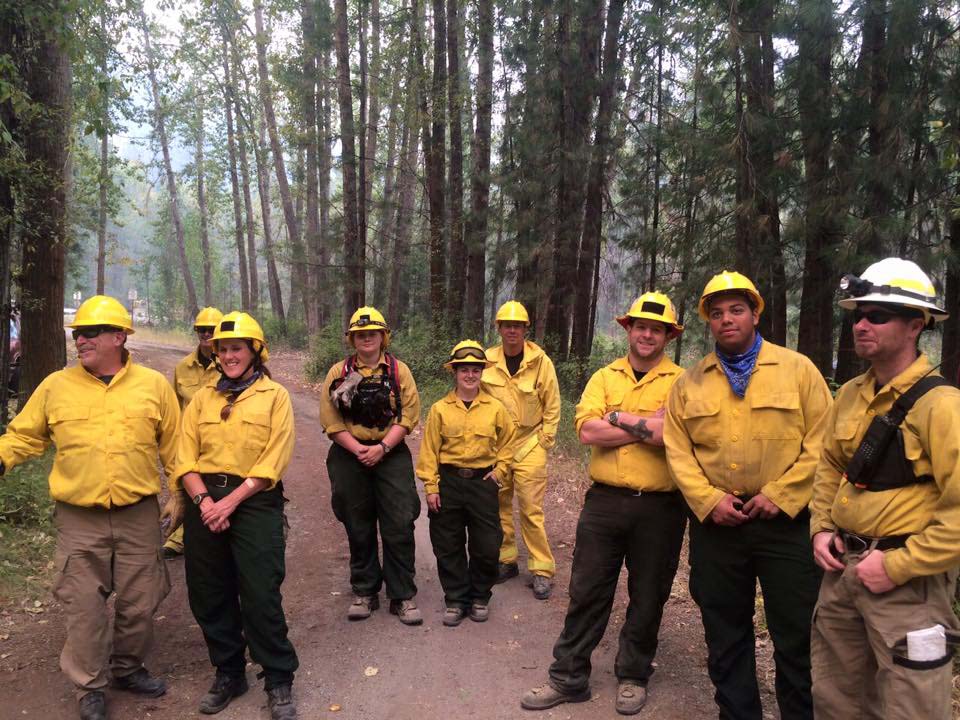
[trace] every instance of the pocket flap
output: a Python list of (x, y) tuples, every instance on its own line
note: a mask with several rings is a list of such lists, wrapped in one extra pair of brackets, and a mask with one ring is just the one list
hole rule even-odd
[(683, 409), (683, 419), (690, 419), (702, 417), (710, 417), (719, 414), (719, 403), (700, 399), (692, 399), (687, 402)]
[(756, 397), (751, 400), (751, 408), (768, 408), (784, 410), (800, 410), (799, 393), (782, 392)]
[(159, 411), (155, 408), (147, 406), (127, 406), (124, 410), (125, 416), (129, 418), (147, 418), (155, 420), (159, 420)]
[(262, 413), (244, 412), (242, 416), (243, 421), (260, 426), (269, 427), (271, 426), (270, 417), (268, 414)]
[(65, 407), (52, 408), (48, 414), (48, 424), (55, 424), (60, 422), (76, 420), (84, 420), (89, 418), (90, 408), (81, 406), (63, 406)]

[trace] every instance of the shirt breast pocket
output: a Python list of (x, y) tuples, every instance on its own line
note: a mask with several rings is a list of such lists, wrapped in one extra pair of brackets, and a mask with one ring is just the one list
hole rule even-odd
[(496, 444), (497, 436), (496, 427), (492, 425), (484, 425), (471, 428), (471, 433), (474, 437), (474, 444), (478, 453), (481, 452), (488, 453), (492, 455), (496, 455)]
[(86, 407), (72, 406), (51, 409), (48, 414), (47, 422), (51, 432), (51, 436), (58, 451), (62, 453), (84, 447), (88, 447), (91, 443), (92, 438), (85, 432), (84, 424), (90, 419), (90, 409)]
[(751, 403), (751, 430), (753, 439), (798, 440), (803, 436), (803, 419), (800, 410), (799, 393), (777, 393), (754, 398)]
[(718, 446), (720, 442), (719, 403), (703, 400), (690, 400), (685, 404), (682, 415), (683, 424), (694, 444), (704, 446)]
[(127, 406), (124, 411), (126, 432), (128, 440), (132, 443), (141, 446), (156, 446), (157, 429), (159, 424), (160, 414), (157, 408), (149, 406)]
[(539, 424), (542, 420), (542, 411), (536, 385), (533, 381), (522, 381), (517, 384), (518, 408), (520, 413), (519, 424), (523, 427), (533, 427)]
[(271, 428), (270, 416), (268, 414), (247, 412), (242, 415), (243, 431), (243, 443), (245, 447), (259, 450), (265, 447), (269, 439)]

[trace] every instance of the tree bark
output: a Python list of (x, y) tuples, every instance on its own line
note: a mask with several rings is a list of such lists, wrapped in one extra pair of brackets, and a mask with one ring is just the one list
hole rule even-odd
[(401, 103), (401, 84), (396, 82), (392, 94), (389, 111), (386, 146), (387, 150), (386, 165), (384, 171), (384, 180), (383, 195), (379, 204), (378, 227), (375, 235), (378, 257), (375, 265), (374, 306), (379, 307), (385, 306), (388, 299), (389, 289), (389, 264), (388, 259), (394, 233), (396, 213), (394, 205), (395, 188), (399, 162), (397, 162), (398, 126), (401, 120), (398, 116), (403, 110)]
[(446, 50), (446, 20), (444, 10), (444, 0), (433, 0), (433, 21), (434, 35), (433, 70), (431, 100), (431, 136), (429, 149), (430, 161), (427, 167), (427, 183), (430, 219), (429, 263), (430, 283), (430, 303), (431, 319), (435, 322), (448, 320), (450, 315), (446, 303), (446, 263), (445, 200), (444, 186), (445, 176), (446, 115), (445, 98), (447, 69)]
[[(100, 140), (100, 164), (98, 182), (99, 195), (97, 232), (98, 242), (97, 265), (97, 294), (105, 294), (105, 275), (108, 208), (108, 190), (111, 180), (109, 164), (110, 96), (109, 70), (107, 58), (106, 13), (105, 8), (101, 10), (100, 23), (99, 54), (100, 70), (103, 78), (101, 91), (103, 95), (101, 110), (102, 125)], [(6, 295), (0, 301), (5, 302)]]
[(319, 244), (316, 250), (318, 296), (316, 297), (318, 320), (322, 326), (330, 319), (331, 288), (328, 282), (329, 244), (330, 179), (331, 161), (331, 105), (329, 81), (330, 77), (330, 57), (331, 41), (327, 40), (333, 33), (330, 5), (326, 0), (320, 0), (319, 28), (318, 37), (326, 38), (323, 47), (317, 44), (317, 66), (319, 70), (319, 82), (317, 98), (318, 131), (319, 209)]
[(165, 122), (165, 115), (156, 74), (156, 63), (152, 48), (146, 15), (141, 4), (138, 8), (144, 42), (144, 51), (146, 55), (148, 75), (150, 82), (154, 104), (154, 128), (161, 147), (167, 181), (171, 217), (174, 227), (175, 239), (186, 291), (187, 306), (184, 310), (184, 317), (188, 323), (192, 322), (198, 311), (196, 290), (186, 254), (184, 230), (179, 209), (179, 197), (175, 174), (173, 170)]
[(373, 204), (373, 190), (379, 133), (380, 101), (380, 82), (382, 69), (381, 52), (381, 23), (380, 0), (370, 0), (370, 25), (371, 29), (370, 44), (370, 65), (367, 83), (367, 113), (365, 119), (365, 148), (362, 160), (364, 170), (362, 211), (359, 220), (361, 241), (365, 247), (368, 240), (368, 233), (370, 210)]
[[(253, 145), (257, 144), (254, 138), (255, 130), (251, 116), (252, 104), (245, 113), (241, 105), (240, 93), (235, 91), (233, 95), (237, 130), (237, 153), (239, 157), (240, 185), (244, 211), (244, 228), (246, 239), (246, 254), (249, 273), (249, 301), (251, 311), (257, 314), (260, 310), (259, 273), (258, 255), (254, 223), (247, 141), (248, 137)], [(238, 86), (237, 74), (242, 67), (239, 49), (235, 40), (231, 44), (233, 62), (232, 67), (233, 76), (232, 85), (236, 90)]]
[(459, 335), (462, 328), (467, 279), (467, 259), (464, 238), (463, 199), (463, 142), (462, 133), (463, 87), (461, 75), (461, 50), (459, 42), (462, 21), (458, 0), (446, 0), (447, 8), (448, 107), (450, 130), (450, 159), (448, 179), (449, 202), (449, 231), (450, 261), (448, 305), (454, 332)]
[(301, 0), (301, 25), (303, 44), (302, 69), (302, 96), (304, 139), (306, 164), (305, 175), (305, 245), (309, 258), (309, 270), (307, 274), (306, 311), (306, 323), (309, 333), (316, 333), (320, 327), (320, 316), (318, 302), (321, 293), (318, 262), (321, 251), (318, 186), (317, 97), (316, 89), (317, 67), (315, 0)]
[(335, 41), (338, 75), (338, 95), (340, 112), (343, 186), (344, 232), (343, 311), (346, 319), (358, 307), (363, 306), (365, 293), (365, 249), (359, 240), (357, 186), (356, 143), (350, 79), (350, 50), (348, 38), (346, 0), (335, 0)]
[(267, 142), (265, 126), (262, 116), (258, 116), (258, 132), (259, 142), (254, 144), (255, 163), (257, 167), (258, 195), (260, 199), (261, 213), (263, 225), (264, 251), (267, 258), (268, 276), (268, 291), (273, 315), (281, 322), (281, 327), (286, 328), (286, 314), (282, 297), (282, 291), (276, 267), (272, 223), (272, 212), (270, 182), (270, 171), (268, 161), (269, 150)]
[(200, 236), (203, 272), (203, 283), (204, 305), (209, 306), (213, 305), (212, 296), (212, 277), (208, 225), (208, 212), (205, 182), (205, 163), (204, 144), (205, 140), (204, 125), (204, 105), (202, 94), (198, 93), (196, 100), (197, 105), (196, 122), (196, 143), (195, 158), (197, 189), (197, 199), (200, 218)]
[(491, 134), (493, 95), (494, 29), (493, 0), (477, 0), (478, 66), (476, 97), (476, 125), (472, 144), (471, 207), (466, 226), (465, 242), (467, 249), (466, 319), (467, 323), (466, 331), (473, 337), (482, 337), (484, 328), (484, 298), (486, 282), (486, 242), (488, 233), (490, 180)]

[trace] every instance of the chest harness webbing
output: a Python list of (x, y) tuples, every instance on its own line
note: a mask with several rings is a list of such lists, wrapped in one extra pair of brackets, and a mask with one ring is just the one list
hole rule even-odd
[[(401, 401), (397, 359), (390, 353), (383, 353), (387, 372), (363, 378), (358, 385), (349, 407), (342, 409), (342, 413), (352, 421), (364, 426), (384, 430), (394, 418), (398, 424), (402, 418), (402, 405)], [(331, 391), (336, 389), (350, 373), (356, 371), (356, 356), (351, 356), (345, 359), (341, 375), (331, 386)], [(391, 404), (391, 394), (395, 402)]]
[(933, 481), (933, 475), (915, 476), (911, 462), (906, 458), (903, 435), (901, 426), (908, 412), (920, 398), (935, 387), (950, 384), (941, 376), (928, 375), (921, 378), (896, 400), (888, 412), (873, 419), (862, 439), (860, 444), (847, 466), (844, 478), (859, 489), (870, 491), (883, 491)]

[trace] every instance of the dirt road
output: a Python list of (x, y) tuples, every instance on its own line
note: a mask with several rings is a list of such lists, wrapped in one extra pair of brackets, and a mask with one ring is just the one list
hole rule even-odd
[[(484, 720), (617, 718), (613, 706), (616, 684), (613, 669), (617, 635), (625, 609), (623, 581), (608, 632), (593, 658), (593, 700), (581, 705), (562, 706), (539, 714), (521, 711), (518, 699), (526, 689), (544, 682), (553, 644), (562, 625), (578, 506), (570, 491), (550, 491), (546, 514), (558, 562), (555, 595), (546, 603), (533, 599), (526, 575), (495, 588), (489, 623), (447, 628), (440, 623), (443, 603), (429, 540), (425, 505), (416, 527), (418, 600), (426, 620), (420, 628), (405, 628), (383, 608), (366, 622), (348, 623), (344, 615), (350, 599), (346, 537), (330, 511), (329, 484), (324, 461), (329, 444), (318, 424), (314, 390), (302, 381), (302, 358), (278, 351), (271, 360), (274, 376), (290, 389), (297, 422), (297, 449), (285, 480), (291, 526), (283, 601), (301, 666), (294, 686), (302, 720), (445, 720), (452, 717)], [(72, 690), (57, 668), (65, 628), (54, 604), (37, 613), (9, 607), (0, 617), (0, 719), (33, 718), (52, 720), (77, 717)], [(168, 562), (174, 588), (159, 611), (157, 646), (147, 665), (168, 680), (168, 694), (156, 700), (138, 701), (123, 693), (109, 692), (108, 703), (113, 720), (198, 718), (195, 708), (213, 676), (201, 635), (187, 606), (182, 559)], [(650, 701), (639, 718), (658, 719), (715, 717), (698, 611), (686, 591), (686, 569), (682, 566), (664, 619), (656, 672), (650, 684)], [(250, 665), (251, 691), (218, 716), (226, 720), (266, 718), (265, 697)], [(185, 350), (141, 343), (132, 345), (135, 359), (168, 375)], [(557, 462), (551, 468), (552, 486), (563, 488), (577, 464)], [(763, 698), (773, 717), (774, 700), (767, 690)]]

